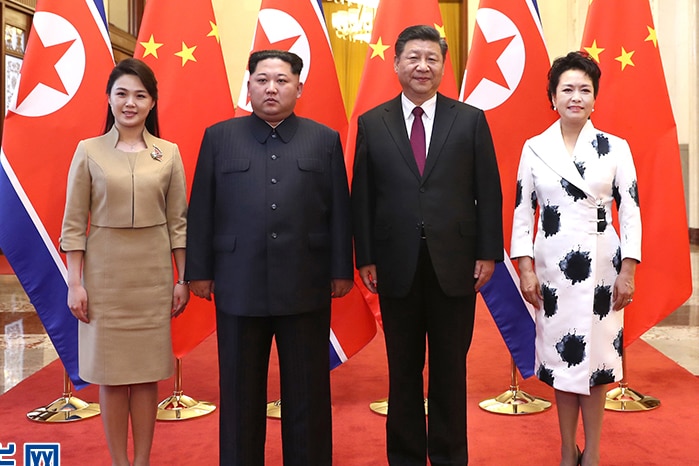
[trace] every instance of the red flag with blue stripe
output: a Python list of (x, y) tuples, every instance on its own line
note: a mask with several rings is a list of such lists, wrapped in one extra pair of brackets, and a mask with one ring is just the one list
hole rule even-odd
[(78, 376), (78, 356), (77, 323), (67, 306), (66, 268), (57, 248), (64, 207), (68, 168), (78, 141), (100, 134), (103, 130), (107, 111), (106, 82), (114, 64), (104, 8), (101, 0), (38, 0), (18, 83), (5, 119), (0, 158), (0, 246), (38, 314), (73, 384), (79, 389), (87, 385)]
[[(555, 120), (557, 114), (551, 110), (546, 94), (547, 73), (550, 65), (536, 3), (532, 0), (481, 0), (476, 16), (476, 24), (467, 66), (463, 81), (460, 99), (485, 111), (494, 142), (503, 191), (503, 220), (505, 245), (509, 245), (512, 225), (518, 164), (524, 142), (529, 138), (541, 132)], [(481, 293), (522, 376), (526, 378), (534, 374), (534, 353), (535, 330), (533, 311), (519, 293), (519, 280), (505, 251), (505, 262), (497, 264), (494, 274)]]

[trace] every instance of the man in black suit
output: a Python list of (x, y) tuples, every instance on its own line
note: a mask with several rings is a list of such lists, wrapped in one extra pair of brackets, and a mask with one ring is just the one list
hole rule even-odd
[(208, 128), (204, 135), (192, 187), (188, 218), (186, 276), (195, 295), (209, 300), (213, 292), (216, 305), (220, 386), (220, 465), (264, 465), (267, 374), (272, 337), (277, 341), (283, 404), (282, 435), (284, 465), (331, 465), (331, 417), (329, 367), (329, 341), (331, 297), (343, 297), (352, 287), (351, 215), (348, 185), (339, 133), (327, 127), (292, 113), (304, 85), (300, 83), (301, 59), (293, 53), (267, 50), (250, 54), (248, 92), (254, 114), (228, 120)]
[[(396, 42), (394, 67), (402, 88), (402, 94), (359, 116), (352, 193), (356, 264), (365, 287), (379, 296), (389, 367), (389, 405), (387, 421), (387, 452), (390, 465), (425, 465), (428, 456), (432, 465), (465, 465), (468, 461), (466, 434), (466, 356), (472, 338), (476, 292), (491, 278), (495, 262), (503, 259), (500, 180), (491, 136), (483, 111), (436, 93), (444, 72), (447, 44), (433, 27), (413, 26), (402, 31)], [(428, 425), (426, 430), (422, 373), (425, 365), (426, 338), (429, 345)]]

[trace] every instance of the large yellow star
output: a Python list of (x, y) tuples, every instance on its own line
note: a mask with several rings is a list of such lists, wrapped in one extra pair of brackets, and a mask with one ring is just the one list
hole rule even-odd
[(632, 51), (628, 52), (622, 46), (621, 50), (621, 54), (620, 56), (615, 58), (615, 60), (619, 61), (621, 63), (621, 67), (622, 71), (624, 70), (627, 65), (635, 66), (635, 65), (632, 60), (632, 57), (635, 52), (636, 51)]
[(599, 48), (596, 43), (595, 39), (590, 47), (584, 47), (584, 50), (589, 53), (592, 58), (599, 63), (600, 61), (600, 54), (606, 49), (602, 48)]
[(194, 52), (198, 46), (187, 47), (184, 41), (182, 43), (182, 51), (173, 54), (182, 58), (182, 66), (183, 68), (188, 61), (192, 61), (196, 62), (197, 61), (194, 56)]
[(207, 37), (215, 37), (218, 43), (220, 44), (220, 38), (217, 24), (216, 24), (211, 21), (209, 21), (211, 27), (211, 31), (207, 34)]
[(644, 40), (645, 41), (652, 41), (655, 47), (657, 48), (657, 37), (655, 29), (654, 29), (649, 26), (647, 26), (647, 27), (649, 34)]
[(144, 48), (144, 52), (142, 58), (149, 56), (147, 55), (152, 55), (156, 58), (158, 58), (157, 49), (164, 45), (161, 43), (157, 43), (154, 41), (154, 37), (152, 33), (148, 42), (139, 42)]
[(439, 33), (441, 38), (446, 38), (446, 35), (444, 26), (442, 24), (441, 26), (435, 23), (434, 26), (434, 27)]
[(370, 58), (370, 59), (380, 55), (381, 59), (385, 61), (385, 58), (384, 53), (386, 49), (390, 48), (390, 45), (384, 45), (381, 37), (379, 37), (376, 44), (369, 44), (372, 50), (372, 54)]

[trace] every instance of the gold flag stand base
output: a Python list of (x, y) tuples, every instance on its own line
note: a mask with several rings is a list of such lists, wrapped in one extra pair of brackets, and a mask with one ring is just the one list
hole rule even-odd
[(634, 390), (628, 387), (628, 383), (620, 382), (618, 387), (607, 392), (606, 397), (605, 406), (605, 410), (634, 412), (637, 411), (647, 411), (660, 407), (660, 400), (651, 396), (641, 394)]
[(267, 403), (267, 417), (274, 419), (281, 419), (281, 399), (273, 401)]
[(100, 408), (98, 403), (85, 402), (79, 398), (72, 396), (71, 383), (66, 371), (64, 369), (64, 381), (63, 396), (46, 406), (37, 408), (27, 414), (27, 418), (32, 421), (39, 422), (49, 422), (53, 423), (64, 422), (71, 422), (86, 419), (100, 414)]
[[(628, 387), (626, 380), (626, 375), (624, 377), (619, 383), (618, 387), (608, 391), (606, 394), (605, 407), (606, 410), (631, 412), (646, 411), (660, 407), (660, 400), (651, 396), (644, 395)], [(622, 374), (627, 374), (626, 365), (627, 365), (626, 348), (622, 349)]]
[[(388, 398), (383, 398), (370, 403), (369, 408), (375, 413), (381, 415), (386, 416), (388, 412)], [(428, 401), (426, 398), (424, 401), (425, 415), (428, 415)]]
[(176, 364), (175, 385), (173, 395), (158, 403), (157, 418), (158, 421), (170, 421), (185, 420), (200, 417), (209, 414), (215, 410), (216, 406), (211, 403), (203, 401), (198, 401), (184, 394), (182, 388), (182, 360), (177, 357)]
[(520, 390), (518, 385), (516, 364), (511, 357), (511, 382), (510, 389), (495, 398), (485, 400), (479, 403), (480, 407), (489, 412), (498, 414), (517, 415), (541, 413), (551, 407), (551, 403), (547, 400), (532, 396)]

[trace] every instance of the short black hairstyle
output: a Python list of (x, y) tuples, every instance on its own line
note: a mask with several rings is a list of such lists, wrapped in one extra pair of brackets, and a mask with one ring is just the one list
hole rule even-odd
[[(125, 75), (133, 75), (140, 79), (146, 90), (153, 100), (155, 104), (146, 119), (145, 124), (146, 129), (154, 136), (159, 137), (158, 105), (157, 107), (158, 97), (157, 81), (153, 70), (144, 62), (135, 58), (126, 58), (118, 63), (113, 69), (109, 76), (106, 88), (106, 92), (109, 97), (116, 80)], [(107, 118), (104, 133), (108, 133), (116, 121), (109, 107), (107, 109)]]
[(548, 74), (548, 99), (551, 104), (562, 74), (567, 71), (572, 70), (578, 70), (582, 71), (591, 79), (593, 86), (593, 94), (596, 99), (599, 89), (599, 83), (601, 75), (601, 70), (596, 62), (587, 52), (581, 51), (573, 51), (565, 55), (554, 60)]
[(251, 75), (255, 72), (257, 64), (262, 60), (271, 59), (279, 59), (290, 64), (292, 73), (297, 76), (299, 76), (303, 68), (303, 60), (297, 55), (291, 52), (279, 50), (262, 50), (251, 53), (248, 62), (248, 69)]
[(396, 57), (399, 57), (403, 52), (408, 41), (415, 40), (420, 40), (431, 41), (439, 44), (441, 52), (443, 58), (446, 58), (448, 47), (445, 39), (441, 37), (440, 33), (433, 27), (425, 25), (415, 25), (405, 28), (399, 35), (395, 44), (395, 51)]

